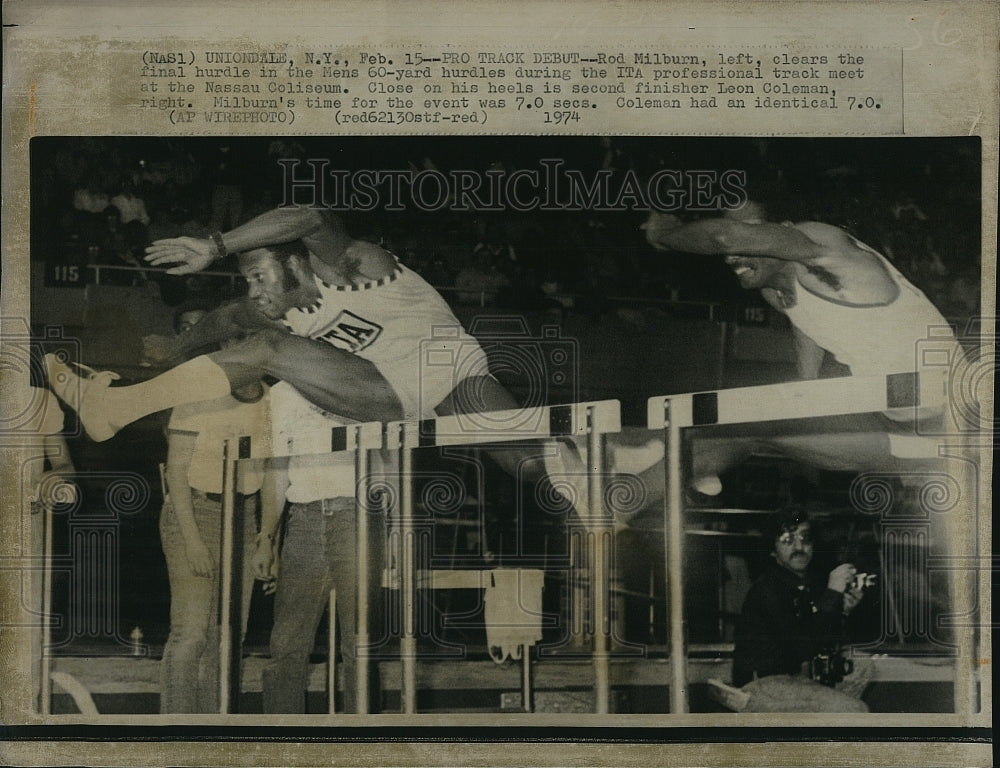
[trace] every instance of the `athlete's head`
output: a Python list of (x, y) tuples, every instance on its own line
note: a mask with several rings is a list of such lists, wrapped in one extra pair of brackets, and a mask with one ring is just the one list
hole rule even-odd
[(803, 509), (793, 507), (778, 513), (771, 529), (772, 534), (773, 556), (780, 566), (800, 577), (804, 576), (814, 555), (812, 532), (809, 518)]
[(778, 275), (788, 268), (789, 262), (785, 260), (763, 256), (750, 256), (739, 254), (730, 254), (725, 257), (725, 262), (732, 270), (744, 289), (757, 289), (775, 286)]
[(280, 319), (292, 308), (310, 305), (316, 298), (316, 290), (312, 278), (313, 273), (309, 263), (309, 252), (300, 241), (256, 249), (239, 254), (239, 268), (248, 285), (248, 297), (263, 314), (272, 319)]
[[(733, 271), (744, 289), (757, 289), (768, 287), (780, 271), (787, 266), (787, 262), (772, 257), (731, 254), (725, 257), (725, 262)], [(760, 224), (766, 221), (767, 211), (762, 203), (755, 200), (747, 200), (741, 208), (725, 211), (723, 218), (751, 225)]]
[(177, 334), (188, 332), (206, 316), (210, 313), (213, 308), (209, 302), (196, 300), (183, 303), (175, 310), (174, 319), (174, 329)]

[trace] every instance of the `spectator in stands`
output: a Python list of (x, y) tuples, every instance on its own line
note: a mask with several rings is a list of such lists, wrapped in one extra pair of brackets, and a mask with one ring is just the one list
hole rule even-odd
[(981, 280), (979, 270), (975, 269), (968, 269), (954, 275), (944, 291), (941, 300), (942, 313), (949, 318), (957, 321), (964, 326), (965, 322), (976, 315), (979, 311), (981, 295)]
[(423, 276), (426, 272), (429, 265), (429, 260), (415, 247), (405, 247), (400, 256), (400, 260), (405, 266)]
[(238, 154), (236, 144), (232, 142), (223, 142), (216, 146), (212, 166), (211, 217), (209, 225), (210, 231), (222, 231), (233, 228), (241, 223), (244, 203), (243, 190), (244, 175), (243, 160)]
[(102, 272), (100, 279), (103, 284), (133, 286), (142, 284), (148, 281), (147, 271), (138, 259), (145, 245), (145, 234), (142, 240), (136, 240), (137, 231), (127, 229), (122, 225), (119, 210), (113, 205), (107, 207), (104, 212), (105, 227), (99, 249), (99, 263), (106, 266), (134, 268), (134, 271), (114, 270), (106, 270)]
[[(150, 219), (144, 200), (138, 196), (134, 181), (127, 175), (122, 178), (121, 185), (121, 190), (112, 200), (112, 206), (118, 209), (119, 217), (119, 224), (124, 240), (126, 251), (125, 262), (139, 266), (137, 258), (143, 251), (149, 241), (148, 230)], [(145, 281), (145, 275), (143, 271), (141, 280)]]
[(259, 204), (262, 208), (276, 207), (285, 203), (284, 197), (285, 187), (285, 167), (278, 162), (282, 160), (300, 160), (305, 158), (306, 151), (300, 142), (291, 137), (277, 137), (270, 141), (267, 150), (267, 156), (262, 180)]
[(494, 223), (490, 223), (485, 226), (483, 238), (473, 247), (473, 257), (485, 251), (489, 254), (491, 263), (500, 271), (506, 274), (512, 265), (518, 261), (516, 252), (512, 245), (508, 242), (500, 226)]
[[(211, 312), (215, 304), (205, 299), (194, 298), (186, 301), (175, 309), (174, 316), (174, 329), (177, 334), (183, 334), (190, 331), (206, 316)], [(218, 347), (214, 344), (209, 344), (188, 352), (188, 357), (193, 357), (202, 354), (208, 354)]]
[(138, 196), (133, 180), (128, 176), (123, 176), (120, 185), (120, 190), (109, 202), (118, 209), (122, 225), (128, 227), (134, 223), (140, 224), (143, 228), (148, 227), (150, 220), (144, 200)]
[(614, 245), (596, 229), (588, 229), (588, 241), (584, 246), (582, 266), (578, 273), (578, 280), (573, 290), (581, 296), (576, 306), (596, 318), (600, 316), (608, 307), (607, 297), (619, 294), (619, 279), (621, 271), (614, 254)]
[(185, 305), (178, 308), (175, 312), (174, 324), (176, 333), (184, 333), (193, 329), (201, 319), (211, 311), (211, 307), (198, 305)]
[(493, 249), (485, 247), (474, 250), (469, 264), (464, 267), (455, 278), (455, 287), (459, 290), (457, 297), (459, 303), (485, 306), (496, 304), (496, 293), (511, 284), (509, 278), (501, 272), (498, 263), (499, 257)]
[(110, 197), (96, 175), (90, 177), (84, 186), (76, 189), (73, 196), (73, 207), (76, 212), (76, 222), (75, 229), (84, 245), (91, 246), (100, 244), (105, 227), (104, 217), (106, 210), (110, 204)]

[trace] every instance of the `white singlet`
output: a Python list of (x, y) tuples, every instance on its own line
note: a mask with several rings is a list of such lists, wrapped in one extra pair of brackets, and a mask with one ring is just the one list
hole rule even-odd
[(852, 376), (874, 376), (919, 370), (927, 363), (921, 359), (921, 342), (933, 337), (938, 347), (944, 338), (958, 350), (953, 334), (948, 341), (947, 321), (930, 301), (881, 255), (862, 243), (855, 241), (858, 246), (877, 257), (889, 276), (899, 288), (899, 294), (891, 303), (884, 305), (855, 305), (817, 296), (800, 283), (796, 284), (796, 304), (783, 310), (791, 323), (821, 347), (834, 355), (839, 362), (850, 367)]
[[(190, 487), (208, 493), (222, 493), (223, 444), (227, 438), (250, 436), (252, 444), (265, 446), (260, 455), (266, 455), (270, 449), (270, 433), (268, 393), (265, 386), (265, 393), (259, 400), (249, 403), (242, 402), (229, 395), (211, 400), (182, 404), (173, 409), (167, 430), (196, 433), (197, 437), (188, 470), (188, 483)], [(257, 459), (242, 461), (237, 477), (239, 493), (250, 494), (261, 489), (263, 477), (263, 462)]]
[(278, 382), (271, 389), (270, 397), (274, 456), (291, 456), (288, 462), (288, 485), (285, 498), (291, 503), (303, 503), (337, 497), (355, 497), (355, 457), (353, 452), (330, 452), (331, 428), (353, 422), (325, 411), (309, 402), (287, 382)]
[(318, 277), (314, 277), (321, 298), (311, 308), (290, 310), (282, 321), (296, 335), (324, 341), (339, 349), (356, 354), (372, 362), (393, 388), (402, 403), (406, 419), (433, 417), (435, 409), (452, 391), (458, 383), (468, 377), (489, 375), (488, 360), (475, 338), (467, 334), (442, 297), (423, 278), (397, 261), (393, 272), (384, 278), (355, 286), (329, 285)]

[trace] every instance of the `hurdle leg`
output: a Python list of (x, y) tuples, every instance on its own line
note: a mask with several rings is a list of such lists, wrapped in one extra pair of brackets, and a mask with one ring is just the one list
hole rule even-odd
[(578, 530), (570, 530), (569, 592), (568, 600), (570, 643), (573, 648), (581, 649), (587, 645), (588, 584), (585, 577), (588, 567), (588, 535), (585, 527)]
[(524, 712), (529, 713), (534, 712), (533, 688), (531, 664), (530, 653), (531, 645), (526, 644), (522, 644), (521, 648), (522, 654), (522, 671), (521, 694), (522, 708)]
[(681, 469), (681, 434), (678, 420), (669, 412), (670, 404), (669, 399), (666, 404), (666, 486), (664, 531), (667, 559), (665, 571), (668, 602), (670, 661), (670, 713), (675, 714), (688, 712), (686, 669), (686, 657), (682, 574), (683, 570), (683, 499)]
[[(900, 645), (905, 645), (905, 637), (901, 617), (897, 603), (894, 590), (888, 587), (883, 591), (886, 596), (889, 610), (893, 620), (893, 624), (895, 628), (895, 636)], [(882, 535), (878, 528), (877, 524), (873, 524), (872, 531), (879, 545), (879, 566), (881, 574), (887, 574), (887, 568), (884, 543), (882, 539)]]
[(412, 489), (412, 451), (404, 446), (400, 451), (400, 484), (399, 488), (400, 510), (400, 540), (401, 556), (399, 560), (400, 576), (400, 599), (402, 615), (402, 635), (400, 641), (401, 669), (402, 673), (401, 692), (403, 713), (409, 714), (416, 713), (416, 663), (417, 649), (416, 626), (416, 580), (417, 570)]
[(336, 678), (336, 662), (337, 644), (336, 621), (337, 599), (336, 588), (330, 590), (328, 601), (328, 654), (327, 677), (328, 703), (328, 714), (336, 714), (336, 693), (337, 689)]
[(355, 459), (356, 501), (356, 543), (357, 563), (355, 635), (355, 662), (356, 666), (354, 683), (355, 708), (356, 714), (366, 714), (370, 711), (369, 692), (368, 646), (370, 641), (369, 615), (370, 567), (369, 536), (369, 522), (367, 513), (369, 466), (367, 449), (357, 448)]
[[(958, 608), (972, 597), (980, 601), (989, 588), (982, 580), (984, 575), (988, 578), (988, 571), (977, 567), (962, 567), (961, 559), (970, 559), (974, 563), (980, 563), (982, 531), (976, 530), (975, 522), (979, 516), (975, 499), (979, 494), (967, 493), (951, 513), (944, 516), (937, 528), (945, 530), (943, 546), (939, 548), (948, 560), (958, 561), (960, 566), (949, 573), (949, 598), (955, 623), (953, 631), (956, 650), (956, 665), (954, 681), (954, 713), (967, 716), (979, 712), (981, 708), (976, 666), (981, 654), (977, 648), (976, 606), (972, 607), (966, 615)], [(971, 470), (967, 456), (953, 456), (946, 463), (947, 470), (957, 476), (960, 489), (975, 489), (979, 473)]]
[(240, 677), (239, 662), (241, 655), (242, 602), (241, 598), (242, 564), (242, 546), (236, 547), (236, 530), (242, 530), (242, 507), (237, 504), (237, 460), (249, 456), (249, 438), (235, 438), (225, 440), (223, 455), (222, 528), (220, 559), (219, 612), (217, 617), (220, 623), (219, 646), (219, 710), (221, 714), (233, 713), (237, 710), (240, 690)]
[(588, 444), (587, 448), (588, 470), (588, 512), (594, 531), (594, 547), (591, 571), (591, 588), (593, 592), (593, 627), (594, 637), (593, 660), (595, 676), (595, 713), (606, 714), (610, 711), (610, 587), (611, 582), (609, 565), (610, 539), (609, 527), (606, 523), (603, 501), (604, 487), (603, 437), (594, 427), (590, 409), (588, 409)]

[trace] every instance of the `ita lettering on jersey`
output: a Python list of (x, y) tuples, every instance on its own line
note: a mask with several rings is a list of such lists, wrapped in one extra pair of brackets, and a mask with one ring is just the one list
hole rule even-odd
[(354, 353), (358, 353), (371, 345), (379, 336), (383, 330), (382, 326), (367, 320), (347, 310), (343, 310), (337, 316), (327, 331), (318, 337), (336, 347)]

